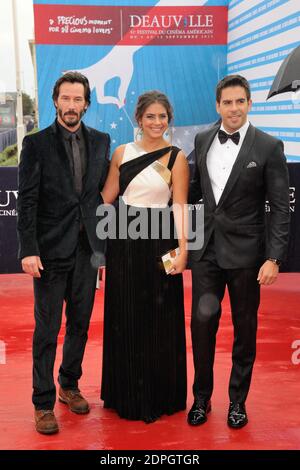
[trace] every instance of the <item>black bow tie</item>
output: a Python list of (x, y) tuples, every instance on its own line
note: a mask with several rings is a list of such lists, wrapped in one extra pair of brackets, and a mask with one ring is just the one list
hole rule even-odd
[(228, 134), (222, 130), (219, 130), (218, 135), (219, 140), (221, 144), (223, 144), (229, 139), (231, 139), (237, 146), (239, 143), (240, 138), (240, 134), (241, 133), (237, 132), (233, 134)]

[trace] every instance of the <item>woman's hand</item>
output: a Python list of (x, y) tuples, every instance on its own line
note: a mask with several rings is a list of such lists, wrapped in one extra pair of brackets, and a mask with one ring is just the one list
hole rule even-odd
[(187, 262), (187, 252), (180, 254), (175, 258), (172, 261), (173, 266), (173, 270), (169, 273), (172, 275), (175, 275), (181, 273), (185, 270)]

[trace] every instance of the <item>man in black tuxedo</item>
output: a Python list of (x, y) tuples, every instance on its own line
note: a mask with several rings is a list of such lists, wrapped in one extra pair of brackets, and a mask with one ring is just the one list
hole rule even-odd
[(66, 301), (66, 330), (63, 349), (63, 357), (59, 372), (59, 400), (68, 405), (72, 412), (83, 414), (89, 412), (89, 404), (80, 393), (77, 383), (83, 373), (81, 367), (94, 300), (98, 267), (104, 250), (103, 242), (96, 237), (97, 216), (96, 209), (103, 202), (100, 193), (105, 181), (109, 165), (110, 136), (84, 125), (80, 120), (90, 104), (90, 87), (86, 77), (76, 72), (68, 72), (57, 80), (54, 86), (52, 98), (57, 112), (57, 118), (51, 126), (37, 133), (24, 138), (19, 169), (18, 222), (19, 254), (24, 272), (33, 275), (35, 328), (33, 339), (33, 402), (35, 409), (35, 421), (37, 431), (48, 435), (58, 431), (58, 425), (53, 411), (56, 398), (56, 389), (53, 378), (57, 339), (61, 324), (63, 302)]
[[(234, 336), (232, 355), (232, 367), (229, 385), (229, 397), (228, 426), (235, 428), (243, 427), (248, 421), (245, 404), (250, 384), (256, 349), (257, 313), (260, 300), (260, 285), (270, 285), (276, 280), (280, 263), (284, 258), (288, 243), (289, 219), (289, 188), (287, 167), (282, 142), (252, 126), (248, 120), (247, 115), (251, 108), (250, 88), (246, 78), (234, 74), (219, 81), (216, 92), (216, 106), (222, 122), (199, 134), (195, 138), (195, 169), (190, 189), (190, 202), (194, 203), (203, 198), (204, 210), (204, 243), (201, 250), (190, 252), (193, 285), (192, 316), (191, 325), (195, 374), (193, 387), (194, 403), (188, 415), (188, 424), (197, 425), (204, 423), (211, 408), (211, 397), (213, 389), (213, 372), (216, 338), (221, 312), (221, 303), (227, 286), (230, 298)], [(271, 212), (269, 224), (265, 227), (265, 202), (267, 198), (270, 204)]]

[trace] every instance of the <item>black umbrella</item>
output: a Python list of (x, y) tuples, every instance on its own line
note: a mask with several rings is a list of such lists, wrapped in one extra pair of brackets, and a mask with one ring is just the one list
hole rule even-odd
[(295, 91), (300, 88), (300, 45), (288, 55), (281, 65), (276, 75), (268, 95), (267, 99), (277, 94), (291, 91)]

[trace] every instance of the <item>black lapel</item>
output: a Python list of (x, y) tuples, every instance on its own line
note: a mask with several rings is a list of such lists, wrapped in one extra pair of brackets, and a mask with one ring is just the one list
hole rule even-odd
[(216, 202), (214, 196), (210, 179), (207, 167), (207, 154), (218, 131), (220, 127), (219, 123), (218, 125), (215, 125), (205, 133), (205, 136), (203, 136), (203, 145), (201, 146), (199, 158), (200, 158), (200, 164), (201, 186), (203, 189), (203, 194), (206, 194), (206, 199), (208, 204), (213, 211), (216, 206)]
[(88, 185), (90, 178), (93, 176), (94, 172), (94, 166), (96, 163), (96, 156), (95, 141), (94, 136), (89, 127), (85, 126), (83, 122), (80, 124), (82, 125), (82, 129), (85, 141), (87, 158), (86, 167), (86, 171), (85, 175), (83, 179), (83, 192)]
[(246, 160), (248, 157), (254, 142), (255, 132), (255, 128), (250, 123), (245, 137), (241, 148), (232, 169), (218, 204), (218, 207), (220, 207), (226, 199), (233, 188), (237, 180)]

